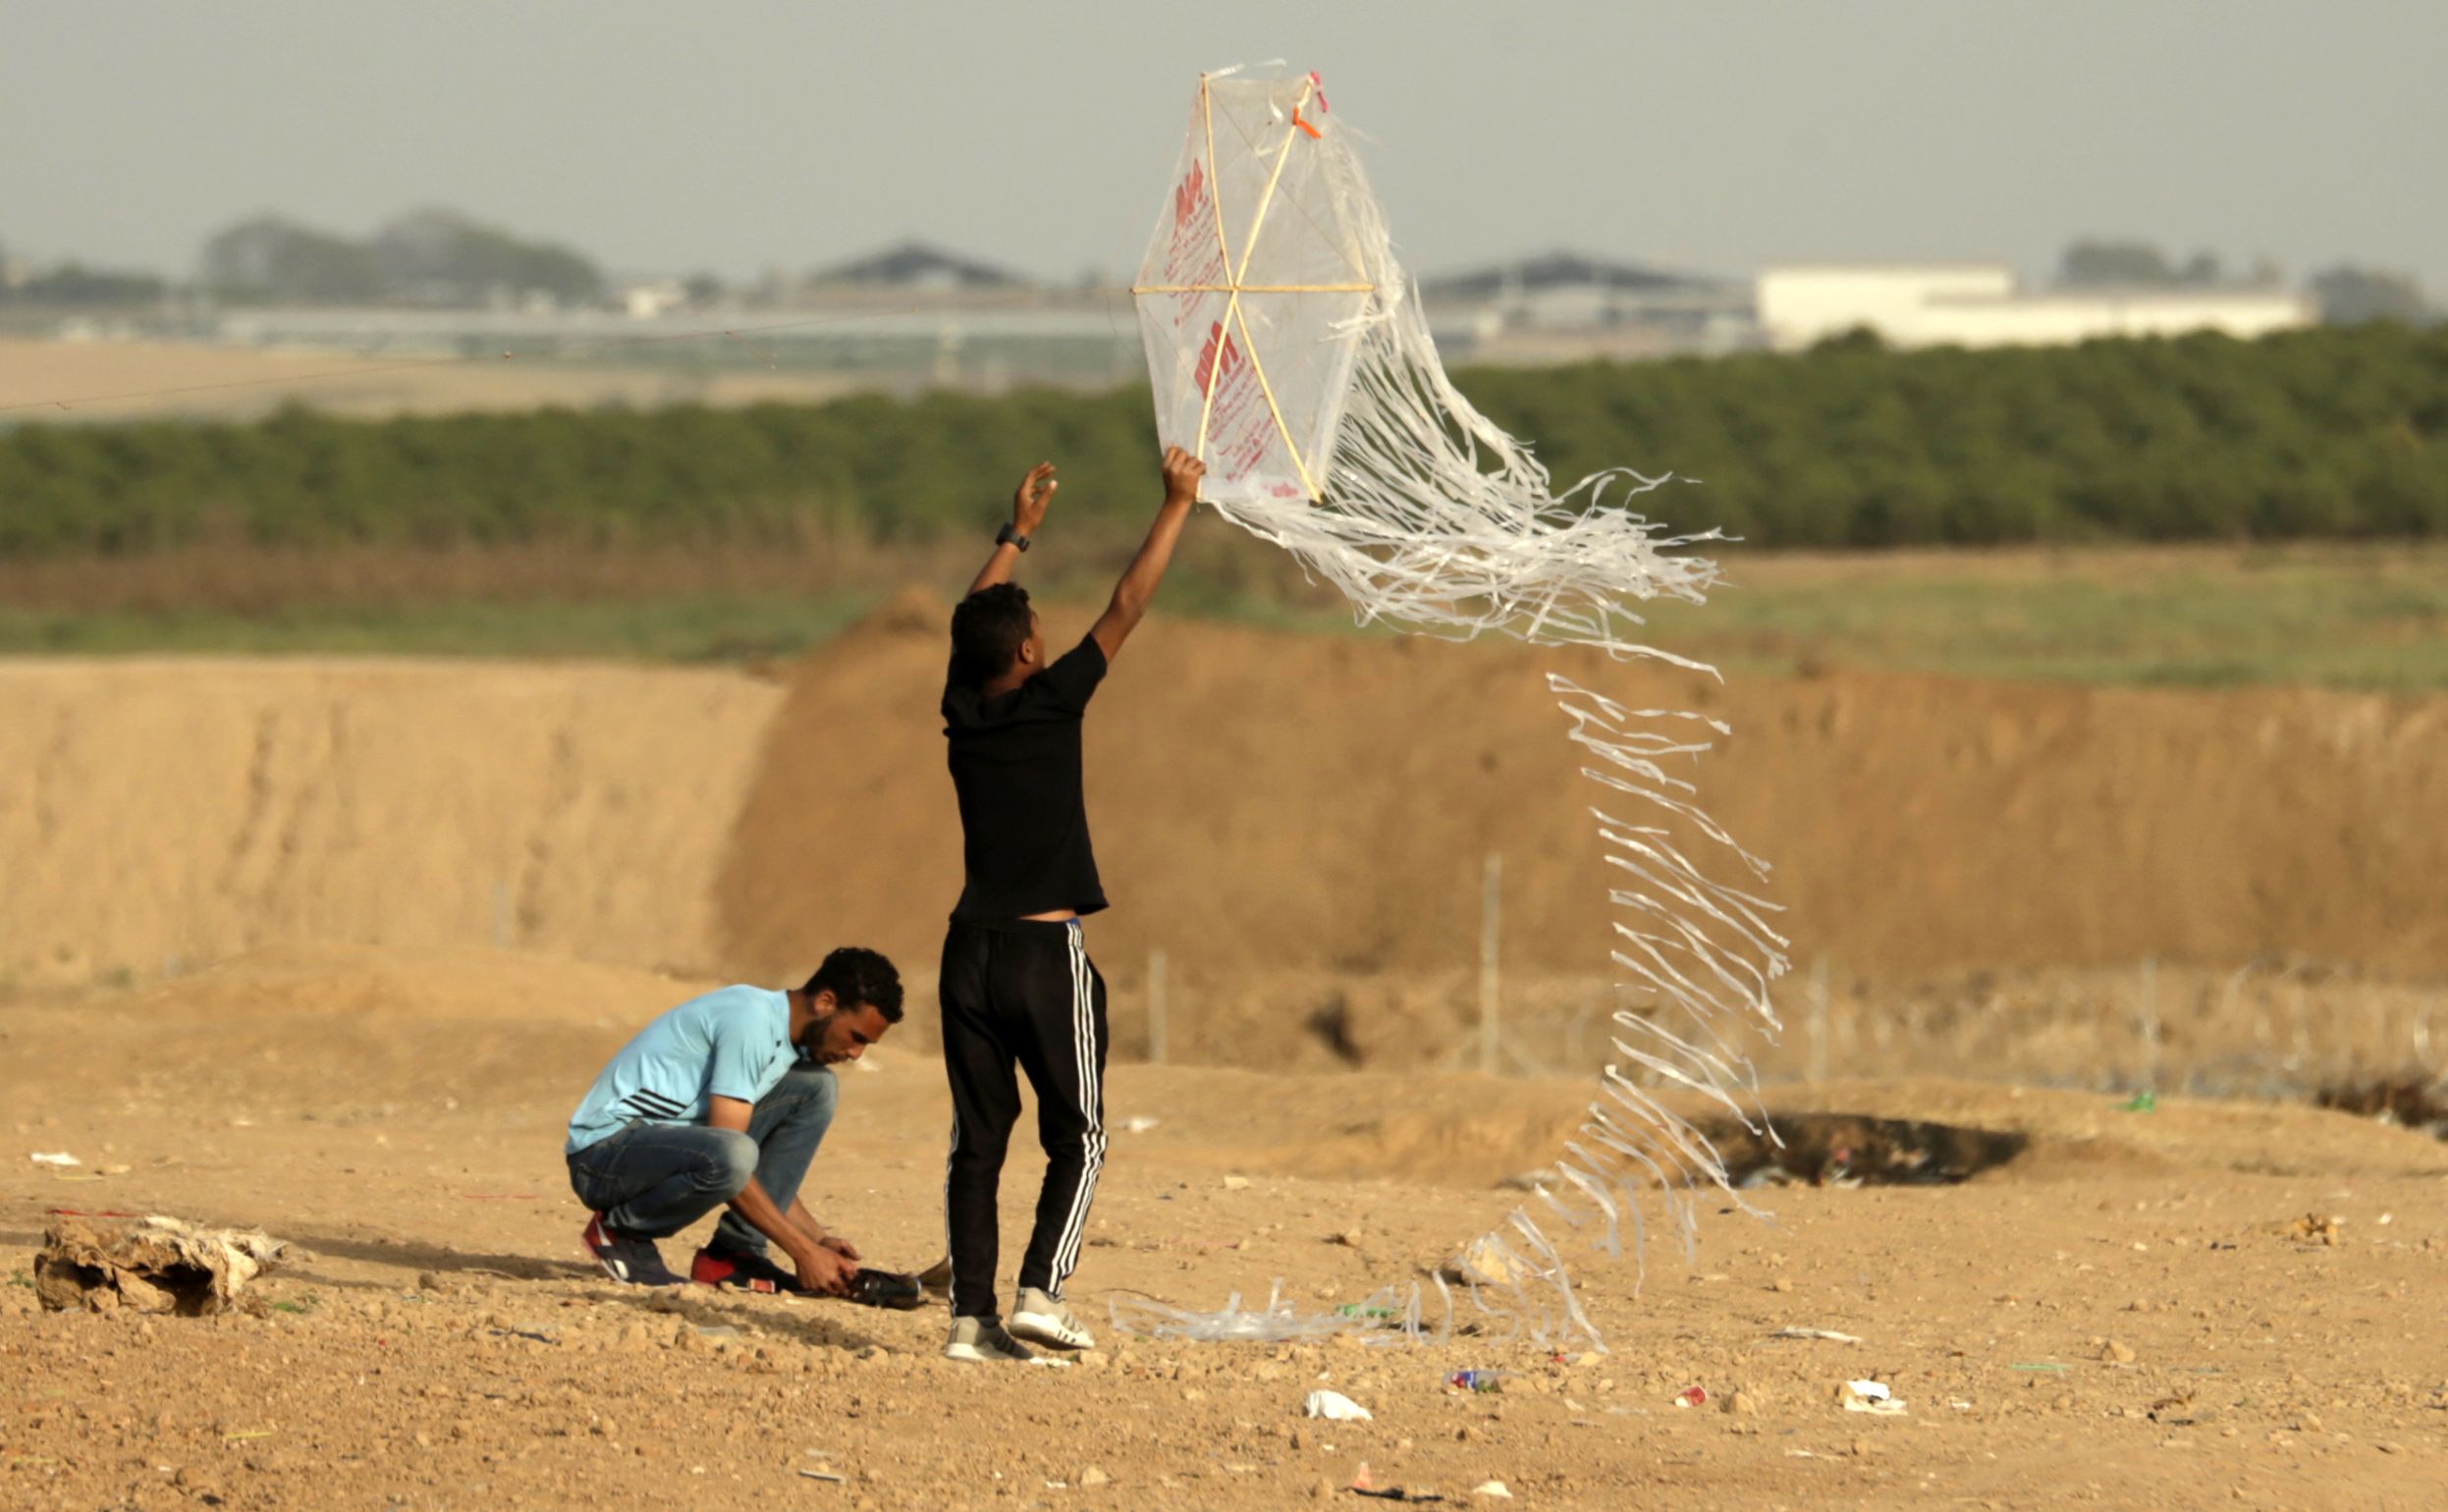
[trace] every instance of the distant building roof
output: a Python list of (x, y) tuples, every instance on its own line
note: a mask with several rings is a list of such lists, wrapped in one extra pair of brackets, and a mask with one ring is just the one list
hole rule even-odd
[(1629, 291), (1659, 291), (1708, 286), (1718, 281), (1629, 263), (1611, 262), (1557, 249), (1482, 269), (1423, 281), (1423, 295), (1445, 299), (1491, 299), (1503, 294), (1534, 293), (1556, 288), (1595, 288)]
[(841, 283), (902, 287), (1010, 288), (1024, 286), (1030, 281), (1009, 271), (965, 257), (911, 240), (814, 275), (813, 282), (828, 284)]

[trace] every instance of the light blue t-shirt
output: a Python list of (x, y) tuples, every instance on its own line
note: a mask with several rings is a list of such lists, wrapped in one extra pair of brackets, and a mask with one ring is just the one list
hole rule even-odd
[(703, 1124), (716, 1095), (752, 1104), (777, 1085), (799, 1057), (789, 1038), (789, 1004), (788, 993), (736, 984), (699, 997), (665, 1012), (640, 1031), (603, 1069), (571, 1119), (567, 1152), (580, 1151), (633, 1123)]

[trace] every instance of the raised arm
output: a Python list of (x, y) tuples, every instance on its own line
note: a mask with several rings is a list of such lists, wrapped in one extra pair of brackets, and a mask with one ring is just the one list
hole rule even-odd
[(1162, 465), (1166, 494), (1145, 541), (1117, 583), (1109, 605), (1090, 631), (1111, 663), (1146, 612), (1168, 568), (1181, 531), (1196, 501), (1206, 464), (1179, 447), (1168, 447)]
[(970, 595), (1010, 579), (1020, 555), (1041, 525), (1059, 482), (1054, 479), (1055, 464), (1047, 460), (1030, 469), (1015, 490), (1010, 534), (1018, 538), (1017, 545), (1001, 538), (986, 563), (967, 590)]

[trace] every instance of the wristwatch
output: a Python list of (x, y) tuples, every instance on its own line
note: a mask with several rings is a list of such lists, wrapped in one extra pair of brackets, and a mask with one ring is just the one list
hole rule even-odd
[(1006, 522), (999, 530), (995, 540), (998, 545), (1008, 544), (1015, 546), (1018, 550), (1024, 553), (1030, 548), (1032, 538), (1018, 532), (1011, 523)]

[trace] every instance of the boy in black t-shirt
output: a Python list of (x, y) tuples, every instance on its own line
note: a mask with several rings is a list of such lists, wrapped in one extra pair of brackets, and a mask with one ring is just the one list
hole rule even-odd
[[(1076, 1266), (1105, 1148), (1101, 1087), (1107, 1041), (1106, 985), (1086, 953), (1080, 917), (1107, 907), (1091, 846), (1083, 794), (1080, 723), (1092, 694), (1154, 596), (1195, 500), (1205, 464), (1176, 447), (1164, 454), (1165, 498), (1146, 539), (1088, 636), (1052, 664), (1026, 592), (1008, 579), (1058, 489), (1050, 461), (1030, 470), (1015, 493), (1012, 520), (952, 619), (952, 659), (941, 707), (964, 836), (965, 883), (944, 946), (940, 987), (943, 1044), (955, 1115), (946, 1193), (953, 1318), (947, 1355), (967, 1362), (1029, 1359), (1014, 1336), (1067, 1350), (1092, 1347), (1094, 1338), (1061, 1299), (1062, 1283)], [(1032, 1084), (1047, 1168), (1008, 1327), (996, 1310), (999, 1176), (1019, 1106), (1015, 1066)]]

